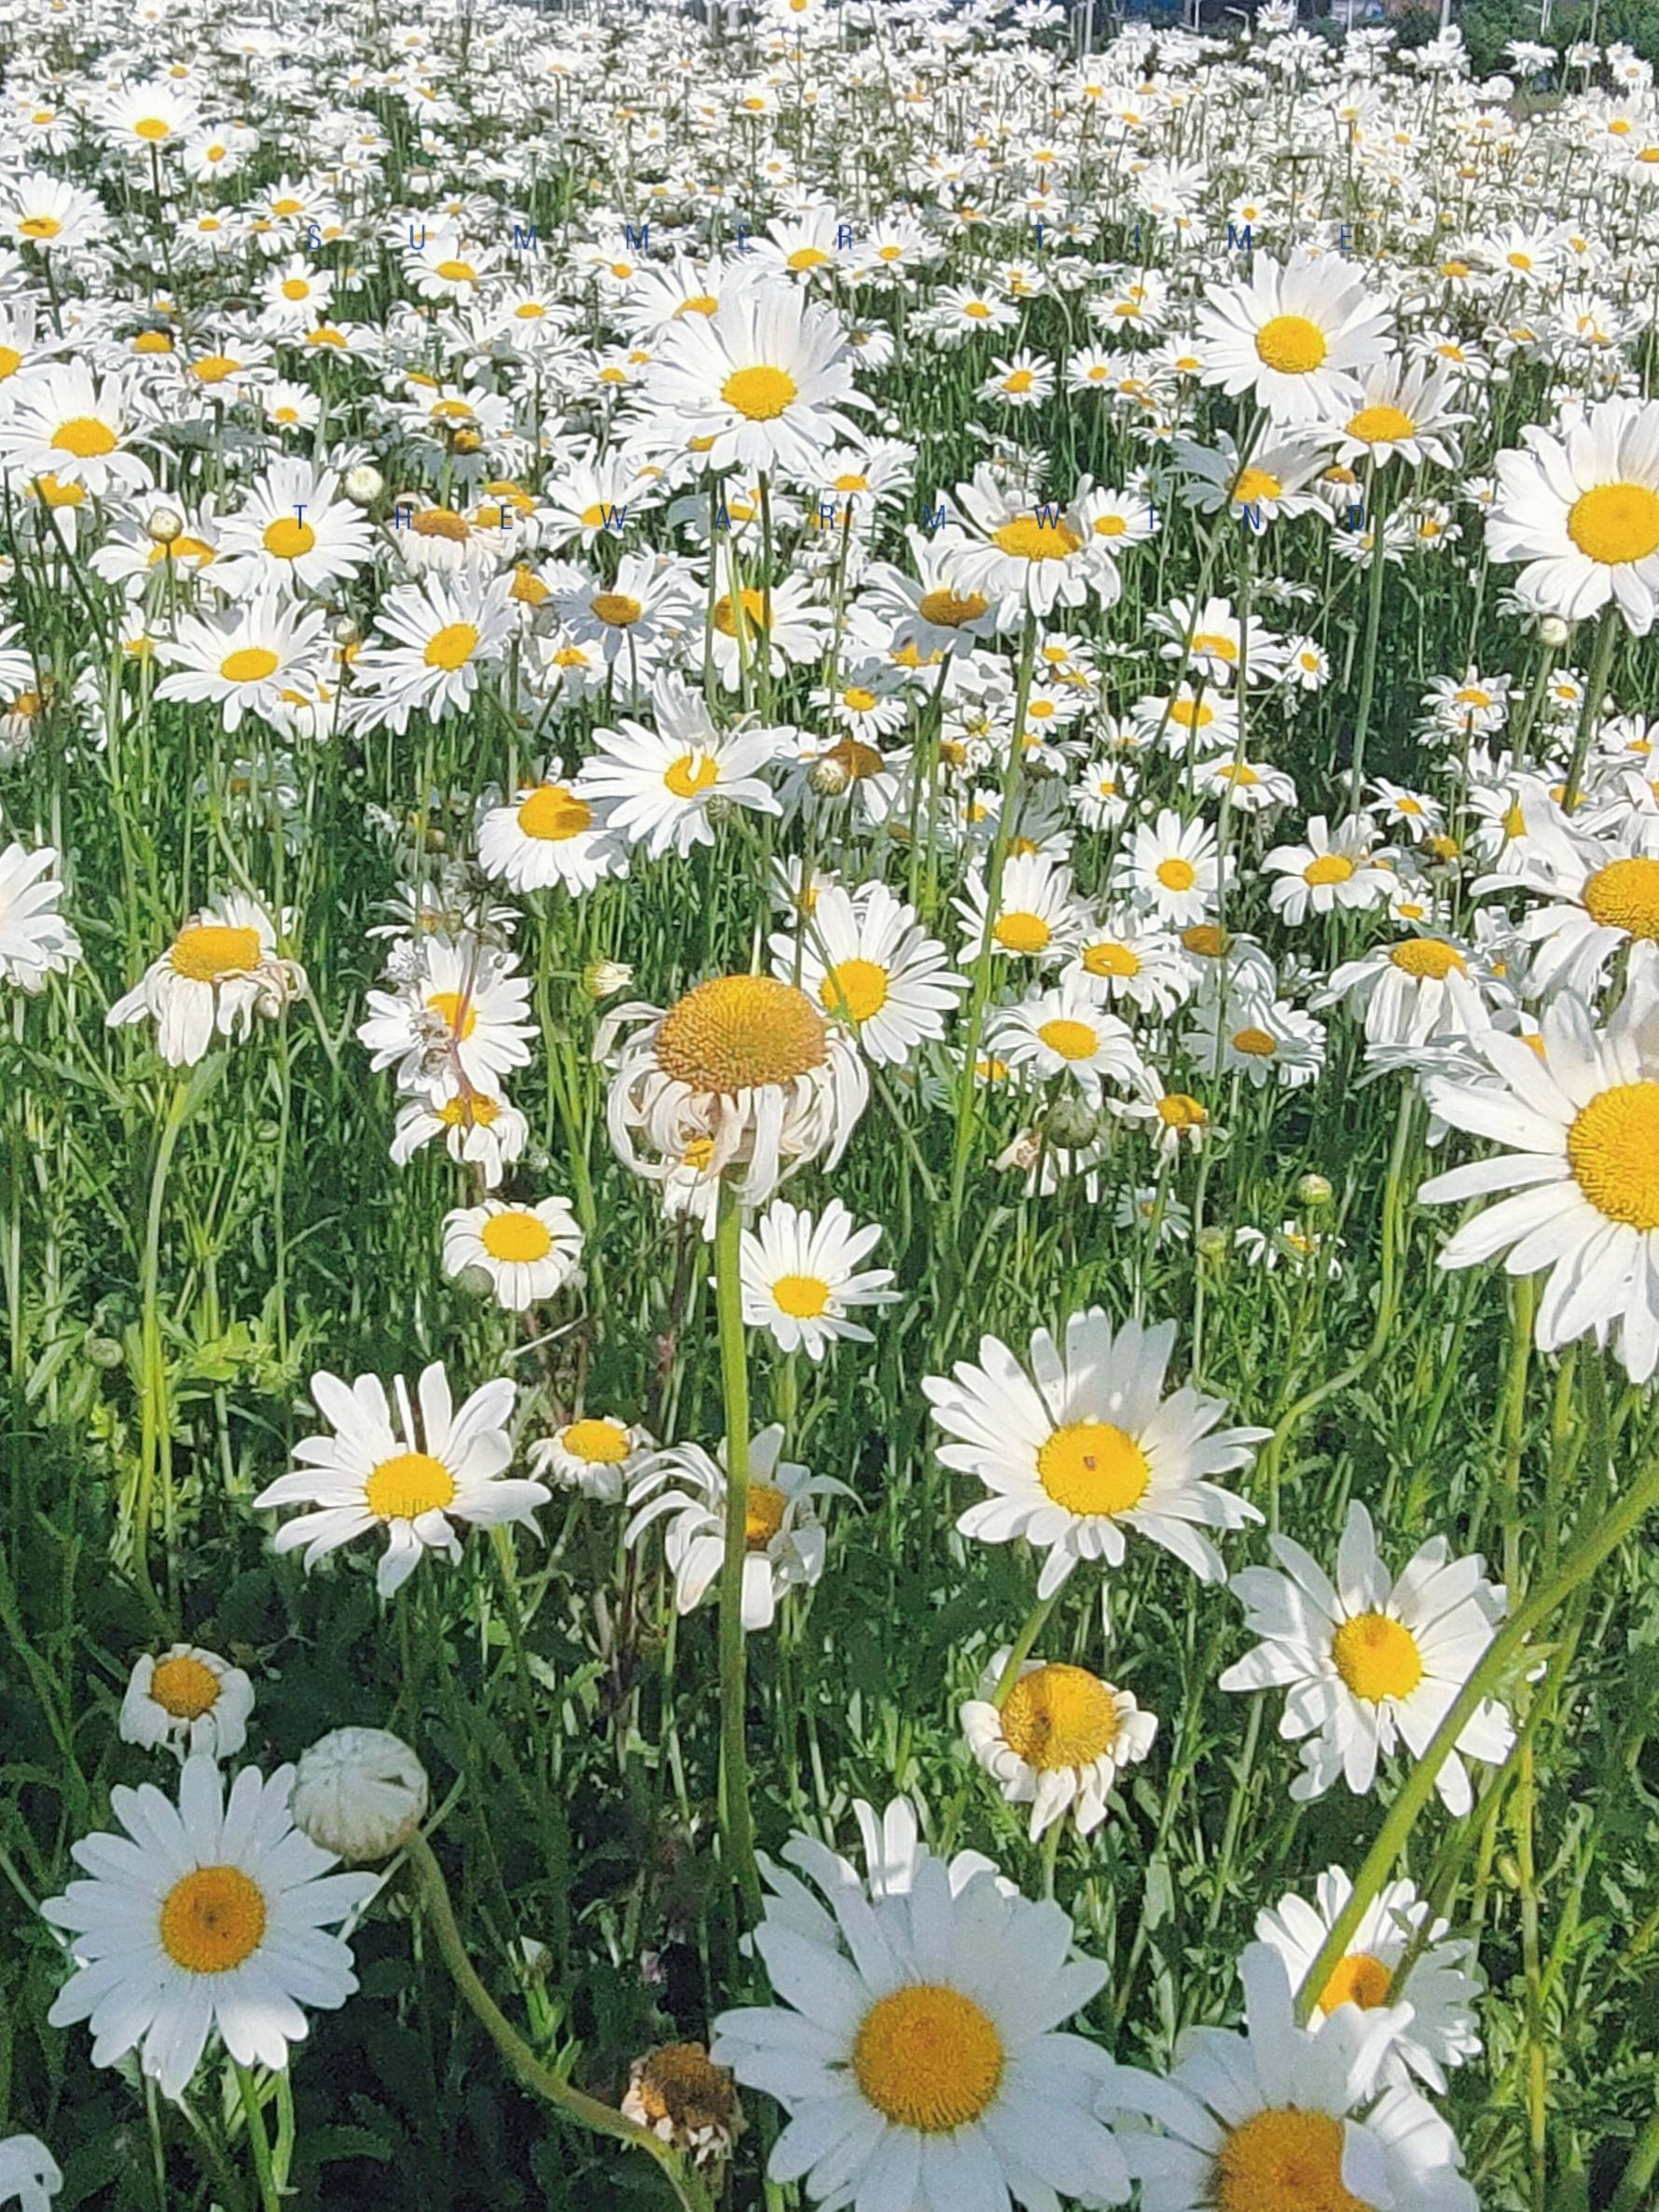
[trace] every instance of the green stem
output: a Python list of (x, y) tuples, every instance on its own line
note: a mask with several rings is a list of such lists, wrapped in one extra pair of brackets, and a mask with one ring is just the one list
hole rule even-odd
[(1616, 601), (1611, 600), (1601, 612), (1563, 797), (1564, 809), (1570, 811), (1578, 798), (1592, 737), (1597, 727), (1604, 701), (1617, 637), (1620, 618)]
[(999, 1711), (1002, 1708), (1019, 1676), (1020, 1669), (1030, 1653), (1061, 1593), (1058, 1590), (1034, 1605), (1010, 1651), (992, 1694), (991, 1702)]
[(232, 2061), (246, 2126), (262, 2212), (282, 2212), (281, 2197), (276, 2183), (270, 2142), (266, 2130), (258, 2086), (251, 2069), (241, 2063)]
[(719, 1649), (721, 1703), (723, 1830), (729, 1868), (752, 1921), (759, 1922), (765, 1907), (755, 1860), (746, 1747), (746, 1648), (741, 1615), (746, 1541), (750, 1431), (749, 1391), (740, 1284), (741, 1203), (724, 1176), (718, 1193), (714, 1255), (717, 1314), (726, 1425), (726, 1519), (720, 1584)]

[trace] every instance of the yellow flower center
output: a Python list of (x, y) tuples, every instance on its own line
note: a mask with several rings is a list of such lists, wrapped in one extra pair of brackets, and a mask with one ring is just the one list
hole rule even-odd
[(1057, 518), (1045, 523), (1033, 515), (1014, 518), (991, 532), (991, 541), (1005, 554), (1035, 563), (1068, 558), (1082, 546), (1084, 539), (1064, 521)]
[(1572, 1173), (1587, 1200), (1608, 1218), (1647, 1231), (1659, 1227), (1659, 1081), (1648, 1080), (1615, 1085), (1597, 1095), (1580, 1111), (1568, 1133), (1567, 1151)]
[(1367, 1953), (1350, 1954), (1338, 1962), (1322, 1989), (1319, 2000), (1320, 2011), (1328, 2014), (1344, 2003), (1352, 2003), (1363, 2010), (1378, 2009), (1389, 2001), (1392, 1980), (1391, 1970), (1381, 1961)]
[(21, 235), (35, 240), (48, 241), (58, 236), (62, 228), (61, 223), (54, 218), (47, 215), (24, 216), (16, 227)]
[(1030, 955), (1044, 951), (1049, 944), (1052, 933), (1049, 924), (1041, 917), (1030, 912), (1014, 911), (998, 918), (992, 932), (994, 941), (1009, 952)]
[(1343, 2122), (1329, 2114), (1286, 2107), (1263, 2110), (1229, 2132), (1215, 2159), (1211, 2200), (1218, 2212), (1374, 2212), (1348, 2190), (1340, 2177), (1345, 2139)]
[(552, 1236), (545, 1224), (533, 1211), (510, 1210), (488, 1217), (480, 1228), (480, 1240), (491, 1257), (507, 1264), (529, 1264), (544, 1259), (552, 1248)]
[(1410, 938), (1389, 948), (1389, 960), (1395, 967), (1417, 979), (1443, 979), (1451, 972), (1467, 973), (1466, 961), (1455, 947), (1442, 940), (1428, 938)]
[(1203, 729), (1214, 719), (1213, 710), (1207, 702), (1196, 699), (1177, 699), (1171, 703), (1168, 712), (1170, 720), (1179, 727)]
[(298, 301), (306, 299), (311, 294), (311, 284), (304, 279), (291, 278), (283, 281), (281, 288), (283, 297), (290, 301)]
[(1316, 323), (1300, 315), (1285, 314), (1271, 318), (1257, 333), (1255, 342), (1259, 358), (1267, 367), (1285, 375), (1305, 375), (1318, 369), (1327, 358), (1329, 348), (1324, 335)]
[(1042, 1487), (1056, 1503), (1079, 1515), (1113, 1515), (1131, 1510), (1144, 1494), (1151, 1480), (1150, 1463), (1138, 1443), (1124, 1429), (1108, 1422), (1082, 1420), (1058, 1428), (1038, 1450), (1037, 1470)]
[(1020, 368), (1010, 373), (1003, 382), (1002, 389), (1005, 393), (1016, 395), (1025, 394), (1031, 389), (1034, 380), (1033, 372), (1028, 368)]
[(491, 1127), (500, 1114), (501, 1102), (477, 1093), (461, 1093), (444, 1101), (436, 1110), (439, 1122), (447, 1127)]
[(1640, 561), (1659, 548), (1659, 492), (1640, 482), (1616, 482), (1586, 491), (1575, 500), (1567, 518), (1567, 532), (1574, 544), (1590, 560), (1608, 566)]
[(831, 1289), (821, 1278), (804, 1275), (785, 1275), (776, 1279), (771, 1287), (774, 1301), (785, 1315), (797, 1319), (819, 1318), (827, 1309)]
[(410, 1450), (381, 1460), (372, 1469), (365, 1487), (366, 1508), (382, 1520), (413, 1519), (430, 1512), (447, 1507), (456, 1496), (456, 1483), (442, 1461), (423, 1452)]
[(688, 802), (717, 782), (719, 771), (718, 762), (712, 753), (700, 748), (679, 755), (664, 772), (663, 780), (666, 786), (676, 797)]
[(638, 622), (643, 614), (643, 603), (629, 595), (615, 592), (600, 592), (590, 600), (590, 609), (598, 619), (610, 626), (627, 628)]
[(261, 939), (256, 928), (195, 923), (181, 930), (168, 954), (173, 972), (193, 981), (212, 984), (229, 975), (250, 972), (259, 966)]
[(190, 373), (200, 382), (211, 385), (223, 381), (236, 372), (240, 365), (234, 358), (222, 355), (203, 356), (190, 365)]
[(1394, 405), (1380, 403), (1362, 408), (1349, 419), (1347, 427), (1348, 435), (1366, 443), (1375, 444), (1403, 439), (1415, 435), (1416, 425), (1411, 417)]
[(853, 958), (841, 961), (827, 971), (819, 988), (820, 1002), (830, 1015), (844, 1015), (860, 1024), (882, 1010), (889, 996), (889, 972), (878, 962)]
[(72, 418), (58, 427), (50, 441), (51, 448), (77, 458), (92, 458), (106, 455), (114, 449), (118, 442), (116, 435), (104, 422), (93, 416)]
[(1333, 1636), (1333, 1661), (1341, 1679), (1356, 1697), (1374, 1704), (1408, 1697), (1422, 1680), (1425, 1669), (1417, 1639), (1404, 1624), (1389, 1614), (1373, 1611), (1344, 1621)]
[(221, 660), (219, 673), (226, 681), (237, 684), (256, 684), (268, 678), (279, 667), (279, 656), (270, 648), (259, 646), (247, 646), (233, 651)]
[(450, 672), (457, 671), (467, 662), (478, 643), (479, 632), (474, 625), (465, 622), (445, 625), (435, 633), (426, 645), (423, 656), (425, 665)]
[(1091, 1058), (1099, 1048), (1099, 1041), (1097, 1031), (1085, 1022), (1056, 1017), (1040, 1025), (1037, 1033), (1042, 1043), (1059, 1058), (1069, 1061), (1080, 1061)]
[(656, 1058), (662, 1071), (696, 1092), (732, 1094), (752, 1088), (789, 1084), (823, 1065), (828, 1048), (824, 1019), (803, 991), (774, 977), (738, 975), (711, 979), (688, 991), (664, 1016), (657, 1037)]
[(1193, 863), (1178, 855), (1165, 858), (1157, 864), (1154, 872), (1157, 881), (1166, 888), (1177, 892), (1190, 891), (1196, 882), (1196, 870)]
[[(740, 592), (744, 625), (751, 629), (766, 629), (769, 628), (770, 614), (769, 596), (746, 587)], [(737, 617), (730, 595), (726, 593), (716, 601), (713, 615), (715, 628), (724, 635), (736, 638), (737, 632)]]
[(294, 560), (311, 552), (316, 544), (315, 532), (311, 526), (297, 518), (279, 518), (269, 525), (263, 532), (262, 543), (267, 551), (279, 559)]
[(445, 991), (428, 995), (424, 1004), (462, 1043), (471, 1037), (477, 1028), (477, 1016), (476, 1006), (458, 992)]
[(844, 705), (855, 712), (866, 712), (878, 703), (876, 694), (864, 686), (852, 685), (845, 689), (842, 696)]
[(157, 118), (145, 118), (133, 124), (134, 134), (147, 143), (159, 143), (171, 135), (171, 127), (166, 120)]
[(445, 281), (456, 283), (476, 283), (477, 279), (477, 270), (472, 264), (461, 259), (450, 258), (438, 263), (435, 268), (435, 273)]
[(749, 421), (766, 421), (780, 418), (797, 395), (797, 383), (784, 369), (760, 365), (737, 369), (724, 381), (721, 394), (723, 401)]
[(588, 804), (562, 785), (544, 784), (536, 788), (518, 807), (517, 817), (518, 827), (525, 836), (540, 841), (564, 842), (580, 835), (592, 823), (592, 810)]
[(21, 366), (24, 357), (21, 351), (0, 342), (0, 380), (7, 380)]
[(925, 2134), (946, 2134), (976, 2121), (995, 2098), (1005, 2065), (1002, 2039), (991, 2019), (975, 2000), (942, 1984), (916, 1984), (896, 1990), (878, 2000), (865, 2014), (853, 2042), (852, 2067), (863, 2094), (890, 2122)]
[(1081, 963), (1085, 971), (1092, 975), (1131, 978), (1141, 973), (1142, 962), (1129, 947), (1121, 943), (1103, 941), (1086, 947), (1082, 956)]
[(463, 517), (448, 508), (434, 507), (419, 510), (409, 525), (415, 535), (423, 538), (439, 538), (451, 542), (463, 543), (471, 536), (470, 527)]
[(1049, 1772), (1088, 1765), (1112, 1749), (1121, 1726), (1115, 1699), (1107, 1686), (1084, 1668), (1058, 1663), (1041, 1666), (1018, 1678), (1002, 1706), (1002, 1735), (1016, 1754), (1037, 1771)]
[(797, 271), (809, 270), (826, 264), (832, 257), (822, 249), (809, 245), (797, 249), (789, 255), (786, 265), (791, 270)]
[(988, 610), (988, 601), (976, 592), (960, 596), (946, 588), (937, 588), (924, 594), (919, 603), (919, 611), (924, 620), (934, 626), (955, 628), (981, 619)]
[(1207, 1111), (1199, 1100), (1188, 1094), (1167, 1093), (1157, 1100), (1156, 1113), (1165, 1126), (1177, 1130), (1201, 1127), (1208, 1123), (1209, 1117)]
[(1255, 467), (1246, 467), (1236, 480), (1232, 491), (1233, 501), (1249, 505), (1263, 499), (1276, 499), (1283, 495), (1282, 481), (1267, 471)]
[(1258, 1027), (1248, 1026), (1233, 1033), (1232, 1044), (1235, 1051), (1247, 1057), (1267, 1058), (1274, 1057), (1278, 1050), (1278, 1043), (1271, 1033)]
[(1623, 930), (1635, 938), (1659, 942), (1659, 860), (1644, 857), (1631, 857), (1611, 862), (1590, 876), (1582, 893), (1585, 908), (1597, 923)]
[(787, 1500), (782, 1491), (774, 1485), (752, 1480), (746, 1495), (744, 1539), (746, 1550), (763, 1553), (781, 1529), (787, 1508)]
[(616, 1465), (626, 1461), (630, 1448), (628, 1433), (620, 1423), (603, 1417), (588, 1417), (570, 1425), (563, 1433), (562, 1444), (567, 1453), (590, 1464)]
[(196, 1869), (175, 1882), (160, 1903), (159, 1936), (163, 1949), (175, 1964), (193, 1974), (213, 1975), (228, 1972), (242, 1965), (260, 1945), (267, 1929), (267, 1909), (263, 1893), (253, 1880), (237, 1867), (220, 1865)]
[(192, 1721), (210, 1711), (220, 1694), (220, 1679), (203, 1662), (187, 1652), (161, 1660), (154, 1668), (150, 1688), (151, 1696), (172, 1718)]
[(1315, 887), (1334, 884), (1348, 880), (1355, 873), (1355, 864), (1345, 855), (1328, 852), (1313, 858), (1303, 870), (1305, 881)]
[(1230, 942), (1229, 934), (1220, 925), (1212, 923), (1196, 923), (1181, 933), (1183, 948), (1196, 956), (1205, 958), (1219, 958), (1224, 954)]

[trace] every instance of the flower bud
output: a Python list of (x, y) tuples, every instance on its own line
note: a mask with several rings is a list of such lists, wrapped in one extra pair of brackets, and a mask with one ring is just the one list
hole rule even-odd
[(1330, 1181), (1321, 1174), (1310, 1171), (1300, 1179), (1295, 1187), (1295, 1196), (1300, 1206), (1310, 1209), (1322, 1207), (1331, 1203), (1334, 1196), (1334, 1188)]
[(1556, 615), (1545, 615), (1540, 622), (1540, 636), (1545, 644), (1554, 648), (1560, 648), (1567, 643), (1570, 631), (1570, 624)]
[(1100, 1114), (1079, 1097), (1060, 1097), (1047, 1111), (1041, 1125), (1043, 1136), (1050, 1145), (1065, 1151), (1080, 1150), (1093, 1141), (1099, 1134)]
[(583, 986), (588, 996), (597, 1002), (626, 989), (632, 982), (633, 969), (626, 962), (600, 959), (589, 962), (583, 972)]
[(348, 497), (356, 505), (366, 507), (374, 504), (384, 491), (384, 480), (380, 471), (370, 463), (358, 463), (347, 472), (344, 481), (344, 489)]
[(85, 1349), (88, 1357), (95, 1366), (107, 1371), (122, 1364), (125, 1356), (124, 1348), (118, 1339), (107, 1335), (89, 1335), (85, 1341)]
[(428, 1806), (428, 1777), (413, 1750), (396, 1735), (376, 1728), (346, 1727), (333, 1731), (310, 1748), (298, 1761), (290, 1805), (296, 1825), (321, 1847), (347, 1860), (364, 1861), (383, 1859), (401, 1847), (418, 1829)]
[(145, 521), (145, 533), (155, 543), (163, 546), (173, 545), (185, 532), (185, 518), (176, 508), (164, 505), (152, 508)]
[(1225, 1257), (1229, 1250), (1229, 1238), (1226, 1231), (1217, 1224), (1206, 1224), (1197, 1230), (1196, 1241), (1197, 1251), (1205, 1260), (1219, 1261)]

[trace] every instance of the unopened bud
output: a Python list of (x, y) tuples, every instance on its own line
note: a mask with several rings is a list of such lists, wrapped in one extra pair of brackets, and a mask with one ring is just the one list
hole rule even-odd
[(1570, 624), (1556, 615), (1545, 615), (1540, 623), (1540, 633), (1542, 643), (1553, 648), (1559, 648), (1567, 643), (1570, 631)]
[(596, 1002), (611, 997), (628, 988), (633, 978), (633, 970), (628, 963), (601, 959), (589, 962), (583, 972), (583, 984), (588, 995)]
[(1320, 1173), (1309, 1171), (1300, 1179), (1294, 1188), (1298, 1203), (1305, 1208), (1313, 1209), (1328, 1205), (1334, 1197), (1334, 1187), (1330, 1181)]
[(359, 463), (350, 469), (343, 479), (346, 495), (356, 505), (366, 507), (373, 505), (384, 491), (384, 480), (380, 471), (370, 463)]
[(107, 1335), (89, 1335), (85, 1340), (85, 1349), (88, 1357), (94, 1365), (102, 1369), (110, 1370), (121, 1365), (125, 1356), (123, 1347), (118, 1339)]
[(1042, 1134), (1050, 1145), (1068, 1151), (1081, 1150), (1094, 1141), (1099, 1133), (1100, 1115), (1083, 1099), (1075, 1097), (1061, 1097), (1049, 1108), (1043, 1120)]
[(330, 625), (330, 635), (334, 643), (342, 648), (350, 647), (358, 642), (361, 633), (359, 625), (353, 617), (348, 615), (341, 615)]
[(163, 505), (151, 509), (145, 522), (145, 532), (151, 540), (159, 546), (170, 546), (183, 534), (185, 528), (185, 518), (176, 508)]
[(320, 1847), (350, 1861), (384, 1859), (406, 1844), (423, 1819), (429, 1798), (428, 1777), (416, 1753), (395, 1735), (377, 1728), (345, 1727), (325, 1735), (299, 1758), (293, 1787), (291, 1809), (296, 1825)]
[(1214, 1261), (1224, 1258), (1229, 1250), (1229, 1238), (1226, 1231), (1218, 1224), (1207, 1224), (1198, 1229), (1196, 1239), (1197, 1252), (1205, 1259)]

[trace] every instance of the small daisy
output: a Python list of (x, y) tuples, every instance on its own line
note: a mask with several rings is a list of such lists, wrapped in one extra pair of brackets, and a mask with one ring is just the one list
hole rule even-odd
[(1001, 1786), (1006, 1803), (1031, 1805), (1030, 1834), (1034, 1843), (1054, 1822), (1072, 1814), (1079, 1836), (1088, 1836), (1106, 1818), (1107, 1802), (1123, 1768), (1143, 1760), (1150, 1752), (1158, 1726), (1156, 1717), (1139, 1708), (1135, 1698), (1077, 1665), (1026, 1661), (999, 1708), (994, 1695), (1012, 1654), (1001, 1650), (980, 1681), (978, 1697), (961, 1707), (960, 1719), (973, 1757)]
[(409, 1099), (400, 1106), (390, 1153), (394, 1163), (402, 1167), (430, 1141), (442, 1137), (449, 1157), (459, 1165), (477, 1166), (487, 1191), (499, 1187), (506, 1167), (522, 1156), (529, 1139), (528, 1119), (504, 1098), (479, 1092), (456, 1080), (452, 1072), (441, 1082), (436, 1096)]
[(1487, 1026), (1486, 1002), (1496, 1002), (1501, 989), (1475, 954), (1445, 938), (1414, 933), (1336, 967), (1312, 1003), (1321, 1007), (1343, 1002), (1362, 1014), (1368, 1043), (1386, 1045), (1417, 1045), (1444, 1037), (1462, 1036)]
[(993, 956), (1003, 959), (1030, 959), (1040, 966), (1051, 966), (1075, 949), (1084, 929), (1085, 916), (1076, 900), (1071, 870), (1064, 863), (1042, 852), (1014, 852), (1004, 867), (995, 919), (989, 916), (987, 882), (977, 868), (966, 878), (965, 894), (952, 900), (966, 933), (961, 956), (966, 962), (975, 961), (988, 938)]
[(1174, 809), (1163, 809), (1154, 824), (1138, 823), (1125, 873), (1126, 883), (1139, 903), (1163, 921), (1179, 927), (1202, 921), (1215, 905), (1222, 880), (1222, 865), (1216, 830), (1198, 817), (1185, 823)]
[(175, 637), (159, 641), (158, 653), (176, 671), (164, 676), (156, 690), (159, 699), (216, 703), (227, 733), (235, 731), (248, 714), (270, 721), (284, 694), (313, 684), (324, 647), (325, 615), (318, 608), (303, 609), (272, 592), (252, 599), (220, 618), (182, 617)]
[(649, 1434), (643, 1427), (628, 1425), (613, 1417), (588, 1415), (564, 1425), (532, 1445), (528, 1456), (532, 1473), (551, 1486), (604, 1503), (618, 1503), (653, 1446)]
[(506, 1310), (521, 1313), (535, 1302), (555, 1296), (574, 1272), (583, 1246), (583, 1235), (566, 1200), (556, 1196), (529, 1206), (491, 1199), (476, 1207), (453, 1210), (445, 1216), (442, 1265), (451, 1278), (474, 1269), (485, 1277), (495, 1300)]
[(850, 892), (836, 884), (820, 891), (803, 922), (800, 939), (781, 932), (770, 937), (774, 975), (795, 978), (829, 1018), (850, 1027), (864, 1054), (878, 1064), (905, 1066), (923, 1042), (940, 1038), (967, 984), (949, 965), (945, 947), (927, 933), (913, 909), (882, 882), (872, 881)]
[(529, 1064), (532, 1025), (524, 1018), (530, 1009), (530, 987), (504, 954), (475, 940), (428, 934), (418, 943), (413, 974), (394, 991), (372, 989), (366, 995), (367, 1015), (356, 1030), (376, 1071), (393, 1066), (399, 1089), (424, 1092), (439, 1114), (456, 1094), (497, 1098), (507, 1071)]
[(658, 678), (652, 690), (655, 729), (624, 718), (619, 729), (601, 727), (595, 733), (597, 750), (584, 764), (574, 790), (584, 802), (608, 805), (607, 827), (616, 836), (643, 845), (651, 859), (671, 851), (683, 856), (715, 840), (714, 801), (724, 812), (737, 808), (770, 815), (781, 811), (779, 799), (757, 771), (778, 757), (792, 732), (781, 726), (733, 731), (717, 728), (703, 703), (676, 674)]
[(482, 873), (521, 893), (561, 885), (574, 896), (583, 895), (603, 878), (627, 874), (627, 853), (619, 838), (609, 830), (609, 809), (579, 794), (565, 779), (560, 764), (552, 761), (537, 783), (520, 789), (514, 803), (489, 809), (478, 826), (478, 859)]
[(151, 1750), (163, 1744), (182, 1757), (199, 1753), (217, 1762), (230, 1758), (242, 1749), (256, 1697), (249, 1676), (211, 1651), (177, 1642), (159, 1657), (145, 1652), (134, 1665), (122, 1703), (118, 1731), (123, 1740)]
[(1099, 1102), (1105, 1082), (1131, 1082), (1140, 1067), (1140, 1058), (1127, 1025), (1108, 1011), (1083, 981), (1069, 977), (1059, 985), (1030, 995), (1025, 1001), (995, 1014), (987, 1031), (987, 1047), (1014, 1068), (1026, 1067), (1044, 1081), (1060, 1075), (1069, 1078), (1091, 1104)]
[(270, 1019), (306, 988), (303, 970), (278, 954), (275, 927), (264, 910), (242, 893), (234, 893), (191, 917), (137, 985), (109, 1009), (105, 1022), (112, 1028), (155, 1019), (159, 1052), (170, 1067), (193, 1066), (204, 1057), (216, 1036), (246, 1035), (256, 1014)]
[(952, 588), (965, 596), (978, 595), (998, 603), (1002, 627), (1016, 628), (1030, 613), (1049, 615), (1057, 606), (1080, 607), (1092, 599), (1109, 608), (1123, 590), (1118, 570), (1104, 540), (1095, 535), (1074, 506), (1059, 502), (1044, 502), (1003, 489), (988, 466), (982, 465), (972, 481), (958, 485), (955, 499), (966, 518), (966, 527), (952, 520), (946, 548)]
[(1154, 918), (1126, 904), (1108, 906), (1096, 920), (1085, 925), (1073, 957), (1076, 965), (1066, 968), (1062, 980), (1079, 979), (1097, 1001), (1107, 1003), (1126, 1000), (1145, 1013), (1166, 1017), (1193, 994), (1194, 977), (1175, 935)]
[(777, 1197), (752, 1228), (744, 1228), (741, 1243), (741, 1280), (745, 1323), (767, 1329), (783, 1353), (805, 1349), (810, 1359), (820, 1362), (836, 1339), (873, 1342), (871, 1333), (847, 1317), (852, 1308), (893, 1303), (899, 1298), (892, 1269), (860, 1269), (884, 1232), (878, 1223), (855, 1229), (850, 1214), (838, 1199), (832, 1199), (819, 1218)]
[(1276, 876), (1268, 893), (1271, 910), (1292, 927), (1300, 926), (1310, 914), (1323, 917), (1338, 907), (1354, 912), (1376, 905), (1390, 893), (1395, 878), (1372, 851), (1369, 823), (1355, 816), (1332, 830), (1324, 815), (1309, 818), (1304, 842), (1275, 847), (1265, 856), (1263, 866)]

